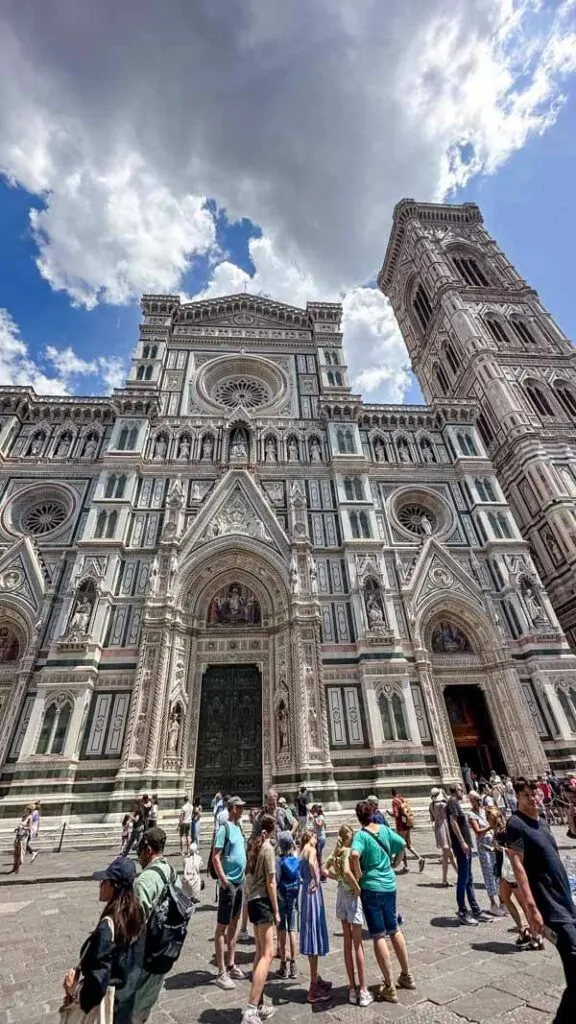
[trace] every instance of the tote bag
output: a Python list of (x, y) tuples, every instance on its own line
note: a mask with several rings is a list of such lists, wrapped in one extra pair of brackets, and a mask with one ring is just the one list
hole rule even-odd
[[(113, 1024), (114, 1012), (115, 986), (109, 986), (101, 1002), (87, 1013), (82, 1010), (78, 1000), (79, 991), (82, 981), (79, 966), (77, 972), (77, 979), (74, 989), (71, 994), (72, 1001), (61, 1006), (59, 1010), (59, 1024)], [(108, 923), (114, 943), (114, 922), (109, 916), (104, 918)]]

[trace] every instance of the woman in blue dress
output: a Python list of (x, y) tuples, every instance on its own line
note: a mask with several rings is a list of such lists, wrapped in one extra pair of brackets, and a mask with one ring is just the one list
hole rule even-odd
[(331, 983), (323, 981), (318, 972), (318, 957), (327, 955), (329, 948), (329, 942), (322, 888), (320, 882), (320, 872), (316, 847), (317, 841), (316, 833), (306, 829), (302, 834), (300, 846), (300, 859), (302, 883), (300, 899), (300, 953), (308, 957), (310, 972), (310, 982), (307, 999), (310, 1004), (328, 1001), (331, 997)]

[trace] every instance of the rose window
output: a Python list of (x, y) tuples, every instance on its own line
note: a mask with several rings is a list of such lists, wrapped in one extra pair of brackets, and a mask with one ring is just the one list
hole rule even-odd
[(437, 527), (437, 520), (435, 515), (430, 509), (423, 505), (415, 503), (408, 503), (403, 505), (398, 509), (397, 515), (398, 520), (403, 527), (410, 532), (416, 535), (422, 535), (433, 532)]
[(68, 512), (65, 504), (54, 499), (47, 499), (38, 502), (24, 512), (21, 519), (22, 528), (27, 532), (36, 536), (41, 536), (51, 532), (63, 524), (67, 517)]
[(214, 388), (213, 397), (218, 403), (230, 408), (241, 405), (247, 408), (254, 408), (267, 404), (271, 399), (271, 392), (264, 382), (258, 379), (245, 376), (240, 376), (224, 380)]

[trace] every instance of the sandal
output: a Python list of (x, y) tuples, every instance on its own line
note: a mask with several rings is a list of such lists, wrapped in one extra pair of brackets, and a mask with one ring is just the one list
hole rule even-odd
[(528, 945), (532, 942), (532, 937), (527, 927), (524, 927), (520, 932), (516, 941), (516, 946), (522, 946)]
[(529, 948), (532, 950), (544, 950), (544, 942), (542, 936), (538, 935), (539, 936), (531, 936), (530, 941)]

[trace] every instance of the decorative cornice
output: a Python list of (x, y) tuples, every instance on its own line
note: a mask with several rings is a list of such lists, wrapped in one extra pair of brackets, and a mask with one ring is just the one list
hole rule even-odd
[(412, 199), (404, 198), (395, 206), (393, 217), (393, 223), (383, 264), (377, 279), (378, 285), (385, 294), (391, 283), (403, 245), (407, 226), (411, 220), (417, 219), (422, 222), (440, 224), (459, 224), (472, 223), (483, 224), (483, 219), (480, 209), (475, 203), (469, 203), (458, 205), (423, 203), (419, 203)]

